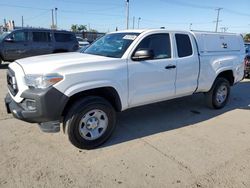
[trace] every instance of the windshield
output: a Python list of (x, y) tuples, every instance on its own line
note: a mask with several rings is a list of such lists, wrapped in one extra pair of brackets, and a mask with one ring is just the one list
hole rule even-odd
[(130, 45), (135, 39), (139, 34), (140, 33), (111, 33), (113, 34), (108, 34), (104, 36), (99, 39), (86, 49), (83, 53), (97, 55), (104, 56), (108, 57), (121, 58), (127, 49)]
[(8, 34), (11, 34), (9, 32), (5, 32), (1, 34), (0, 35), (0, 41), (4, 39)]

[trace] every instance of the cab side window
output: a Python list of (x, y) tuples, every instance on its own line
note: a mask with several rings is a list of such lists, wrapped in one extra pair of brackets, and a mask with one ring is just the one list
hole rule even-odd
[(50, 33), (48, 32), (32, 32), (33, 36), (33, 41), (36, 42), (50, 42), (51, 40)]
[(135, 51), (148, 49), (146, 50), (152, 50), (153, 54), (154, 54), (153, 59), (162, 59), (171, 58), (171, 47), (169, 34), (154, 34), (149, 36), (148, 36), (142, 40), (138, 46)]
[(193, 53), (191, 42), (189, 36), (186, 34), (175, 34), (175, 36), (177, 47), (178, 57), (184, 57), (191, 56)]

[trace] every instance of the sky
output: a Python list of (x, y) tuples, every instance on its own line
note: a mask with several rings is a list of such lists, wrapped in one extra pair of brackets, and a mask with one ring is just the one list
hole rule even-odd
[[(215, 22), (218, 12), (216, 9), (221, 8), (219, 19), (218, 32), (225, 28), (228, 32), (241, 33), (250, 33), (250, 0), (192, 0), (144, 0), (129, 0), (129, 28), (138, 28), (138, 19), (139, 21), (139, 28), (157, 28), (164, 27), (173, 30), (196, 30), (215, 31)], [(95, 29), (101, 32), (107, 32), (114, 31), (117, 27), (119, 30), (126, 29), (126, 0), (35, 0), (14, 0), (8, 1), (4, 0), (0, 0), (0, 25), (2, 25), (4, 19), (9, 20), (14, 20), (16, 26), (21, 26), (23, 16), (25, 26), (42, 27), (49, 28), (52, 22), (51, 9), (57, 8), (57, 22), (60, 29), (70, 30), (72, 24), (85, 25), (89, 28)]]

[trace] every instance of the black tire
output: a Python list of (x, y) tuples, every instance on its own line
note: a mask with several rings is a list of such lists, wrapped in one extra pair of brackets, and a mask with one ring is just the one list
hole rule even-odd
[[(79, 100), (74, 103), (71, 107), (66, 116), (64, 123), (65, 131), (68, 135), (69, 141), (75, 146), (81, 149), (92, 149), (104, 143), (111, 135), (115, 128), (116, 118), (116, 113), (113, 107), (109, 102), (104, 99), (100, 97), (86, 97)], [(87, 115), (91, 118), (95, 118), (94, 115), (89, 116), (91, 112), (96, 110), (100, 110), (97, 112), (101, 112), (105, 114), (103, 117), (104, 121), (108, 120), (106, 128), (100, 128), (98, 124), (100, 120), (96, 124), (97, 127), (88, 129), (89, 124), (81, 122)], [(100, 137), (92, 140), (88, 140), (91, 138), (91, 131), (96, 130), (94, 129), (98, 128), (98, 135), (100, 131), (103, 131)], [(80, 127), (89, 130), (88, 134), (83, 136), (80, 134), (84, 134), (80, 131)]]
[(2, 63), (3, 62), (1, 56), (0, 58), (0, 66)]
[[(230, 84), (228, 80), (220, 77), (216, 79), (212, 87), (209, 92), (205, 93), (206, 101), (208, 107), (215, 109), (220, 109), (224, 107), (227, 103), (230, 95)], [(226, 92), (225, 98), (219, 102), (217, 98), (217, 93), (218, 93), (220, 88), (223, 88), (221, 87), (225, 88)]]

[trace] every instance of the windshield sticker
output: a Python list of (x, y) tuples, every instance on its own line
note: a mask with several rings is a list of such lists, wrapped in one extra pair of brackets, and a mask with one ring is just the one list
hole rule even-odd
[(125, 35), (123, 38), (123, 39), (128, 40), (136, 40), (134, 39), (138, 36), (134, 35)]

